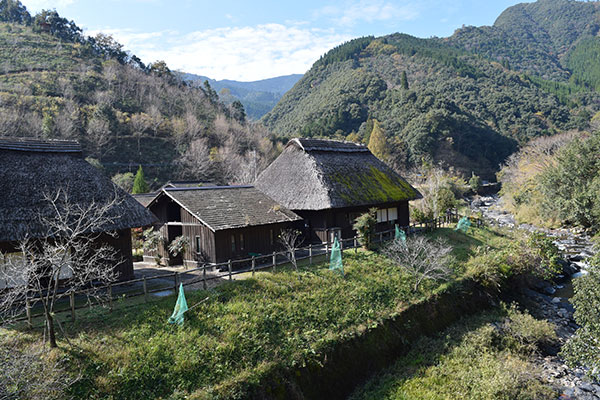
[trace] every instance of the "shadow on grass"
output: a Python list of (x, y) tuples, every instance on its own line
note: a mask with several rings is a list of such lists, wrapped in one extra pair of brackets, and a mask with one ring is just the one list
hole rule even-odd
[(408, 381), (425, 375), (428, 369), (440, 363), (443, 357), (451, 352), (455, 347), (459, 345), (467, 335), (490, 323), (497, 321), (505, 315), (500, 308), (463, 318), (445, 330), (433, 336), (422, 337), (414, 343), (410, 352), (396, 360), (395, 364), (371, 378), (364, 386), (358, 388), (349, 399), (354, 400), (389, 399), (404, 399), (404, 397), (397, 397), (399, 388)]

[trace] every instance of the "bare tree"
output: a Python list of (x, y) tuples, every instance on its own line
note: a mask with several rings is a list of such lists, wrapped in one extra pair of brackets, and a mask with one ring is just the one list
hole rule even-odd
[(424, 236), (420, 235), (407, 238), (406, 241), (400, 240), (395, 240), (381, 251), (397, 265), (410, 275), (414, 280), (414, 290), (417, 291), (423, 281), (428, 280), (440, 281), (447, 280), (450, 276), (452, 272), (449, 266), (452, 248), (443, 239), (431, 240)]
[(21, 240), (18, 247), (20, 255), (16, 257), (1, 256), (4, 262), (0, 264), (0, 282), (5, 281), (5, 288), (0, 301), (0, 317), (4, 323), (9, 323), (16, 317), (23, 315), (27, 303), (34, 305), (39, 303), (42, 307), (45, 321), (44, 337), (48, 333), (50, 347), (56, 347), (55, 321), (54, 314), (56, 304), (59, 297), (59, 289), (64, 289), (61, 296), (67, 296), (84, 288), (89, 301), (94, 299), (103, 304), (107, 293), (101, 286), (117, 279), (113, 266), (122, 261), (117, 258), (117, 250), (100, 240), (103, 235), (116, 236), (115, 232), (102, 232), (118, 218), (112, 210), (120, 201), (116, 195), (110, 200), (103, 203), (91, 202), (85, 205), (72, 201), (67, 190), (60, 189), (54, 194), (45, 194), (44, 199), (48, 206), (49, 213), (39, 213), (36, 217), (40, 225), (45, 229), (44, 238), (28, 239)]
[(214, 167), (210, 155), (210, 147), (206, 138), (198, 139), (191, 142), (189, 147), (179, 160), (183, 177), (184, 176), (202, 180), (210, 180), (214, 174)]
[(304, 240), (301, 236), (301, 232), (297, 230), (290, 229), (282, 230), (278, 237), (278, 242), (284, 247), (285, 251), (285, 256), (290, 262), (293, 266), (295, 270), (298, 270), (297, 266), (296, 251), (301, 245)]

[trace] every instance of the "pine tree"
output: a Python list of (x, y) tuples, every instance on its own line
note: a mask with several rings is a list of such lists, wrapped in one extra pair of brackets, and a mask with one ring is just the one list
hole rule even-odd
[(401, 77), (401, 85), (402, 89), (407, 90), (409, 89), (409, 85), (408, 83), (406, 71), (403, 71)]
[(133, 185), (132, 194), (136, 194), (145, 193), (149, 192), (149, 187), (145, 179), (143, 170), (141, 165), (140, 165), (137, 171), (134, 181)]
[(381, 129), (379, 121), (373, 119), (373, 127), (370, 135), (368, 147), (371, 152), (378, 158), (384, 161), (389, 157), (389, 150), (387, 140), (385, 135), (382, 129)]

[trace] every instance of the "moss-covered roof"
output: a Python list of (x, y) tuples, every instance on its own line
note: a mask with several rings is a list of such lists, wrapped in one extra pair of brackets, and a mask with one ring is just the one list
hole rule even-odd
[(257, 179), (256, 187), (267, 194), (286, 207), (293, 210), (317, 210), (381, 204), (416, 199), (421, 197), (420, 193), (398, 174), (368, 151), (365, 146), (334, 141), (313, 139), (293, 139), (283, 152)]

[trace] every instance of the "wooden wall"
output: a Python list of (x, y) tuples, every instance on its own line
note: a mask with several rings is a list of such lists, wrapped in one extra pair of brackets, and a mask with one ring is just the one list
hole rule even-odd
[(98, 240), (98, 245), (108, 245), (114, 248), (117, 252), (118, 263), (114, 267), (115, 272), (118, 274), (118, 280), (129, 280), (134, 278), (131, 235), (131, 229), (125, 229), (117, 232), (117, 236), (116, 237), (106, 234), (101, 235)]
[[(131, 229), (125, 229), (116, 232), (116, 238), (108, 234), (101, 234), (92, 245), (92, 248), (98, 248), (104, 245), (108, 245), (115, 249), (117, 253), (116, 256), (117, 257), (116, 264), (113, 260), (109, 263), (114, 264), (113, 268), (117, 275), (117, 279), (118, 281), (134, 279), (131, 234)], [(18, 252), (18, 243), (14, 242), (4, 242), (0, 244), (0, 251), (5, 252)]]
[[(296, 227), (293, 223), (281, 223), (226, 230), (216, 232), (216, 262), (219, 263), (237, 259), (249, 258), (251, 253), (264, 255), (281, 250), (281, 246), (278, 242), (278, 236), (283, 229)], [(231, 242), (235, 239), (235, 248)], [(243, 236), (243, 248), (242, 245), (242, 234)]]
[[(197, 262), (198, 254), (206, 261), (212, 263), (216, 263), (217, 262), (215, 242), (215, 233), (206, 226), (200, 223), (197, 219), (184, 209), (182, 207), (181, 212), (182, 227), (183, 229), (183, 235), (187, 237), (190, 242), (190, 246), (184, 255), (185, 264), (194, 264)], [(197, 248), (200, 243), (201, 249)]]
[(373, 206), (352, 207), (315, 211), (293, 210), (305, 220), (305, 228), (303, 231), (310, 242), (324, 242), (328, 241), (328, 231), (332, 228), (341, 228), (342, 238), (346, 239), (354, 237), (355, 233), (352, 226), (356, 218), (373, 207), (380, 208), (397, 208), (398, 214), (396, 221), (386, 222), (377, 224), (376, 229), (377, 232), (393, 229), (395, 224), (406, 227), (409, 223), (409, 208), (408, 201), (386, 203)]

